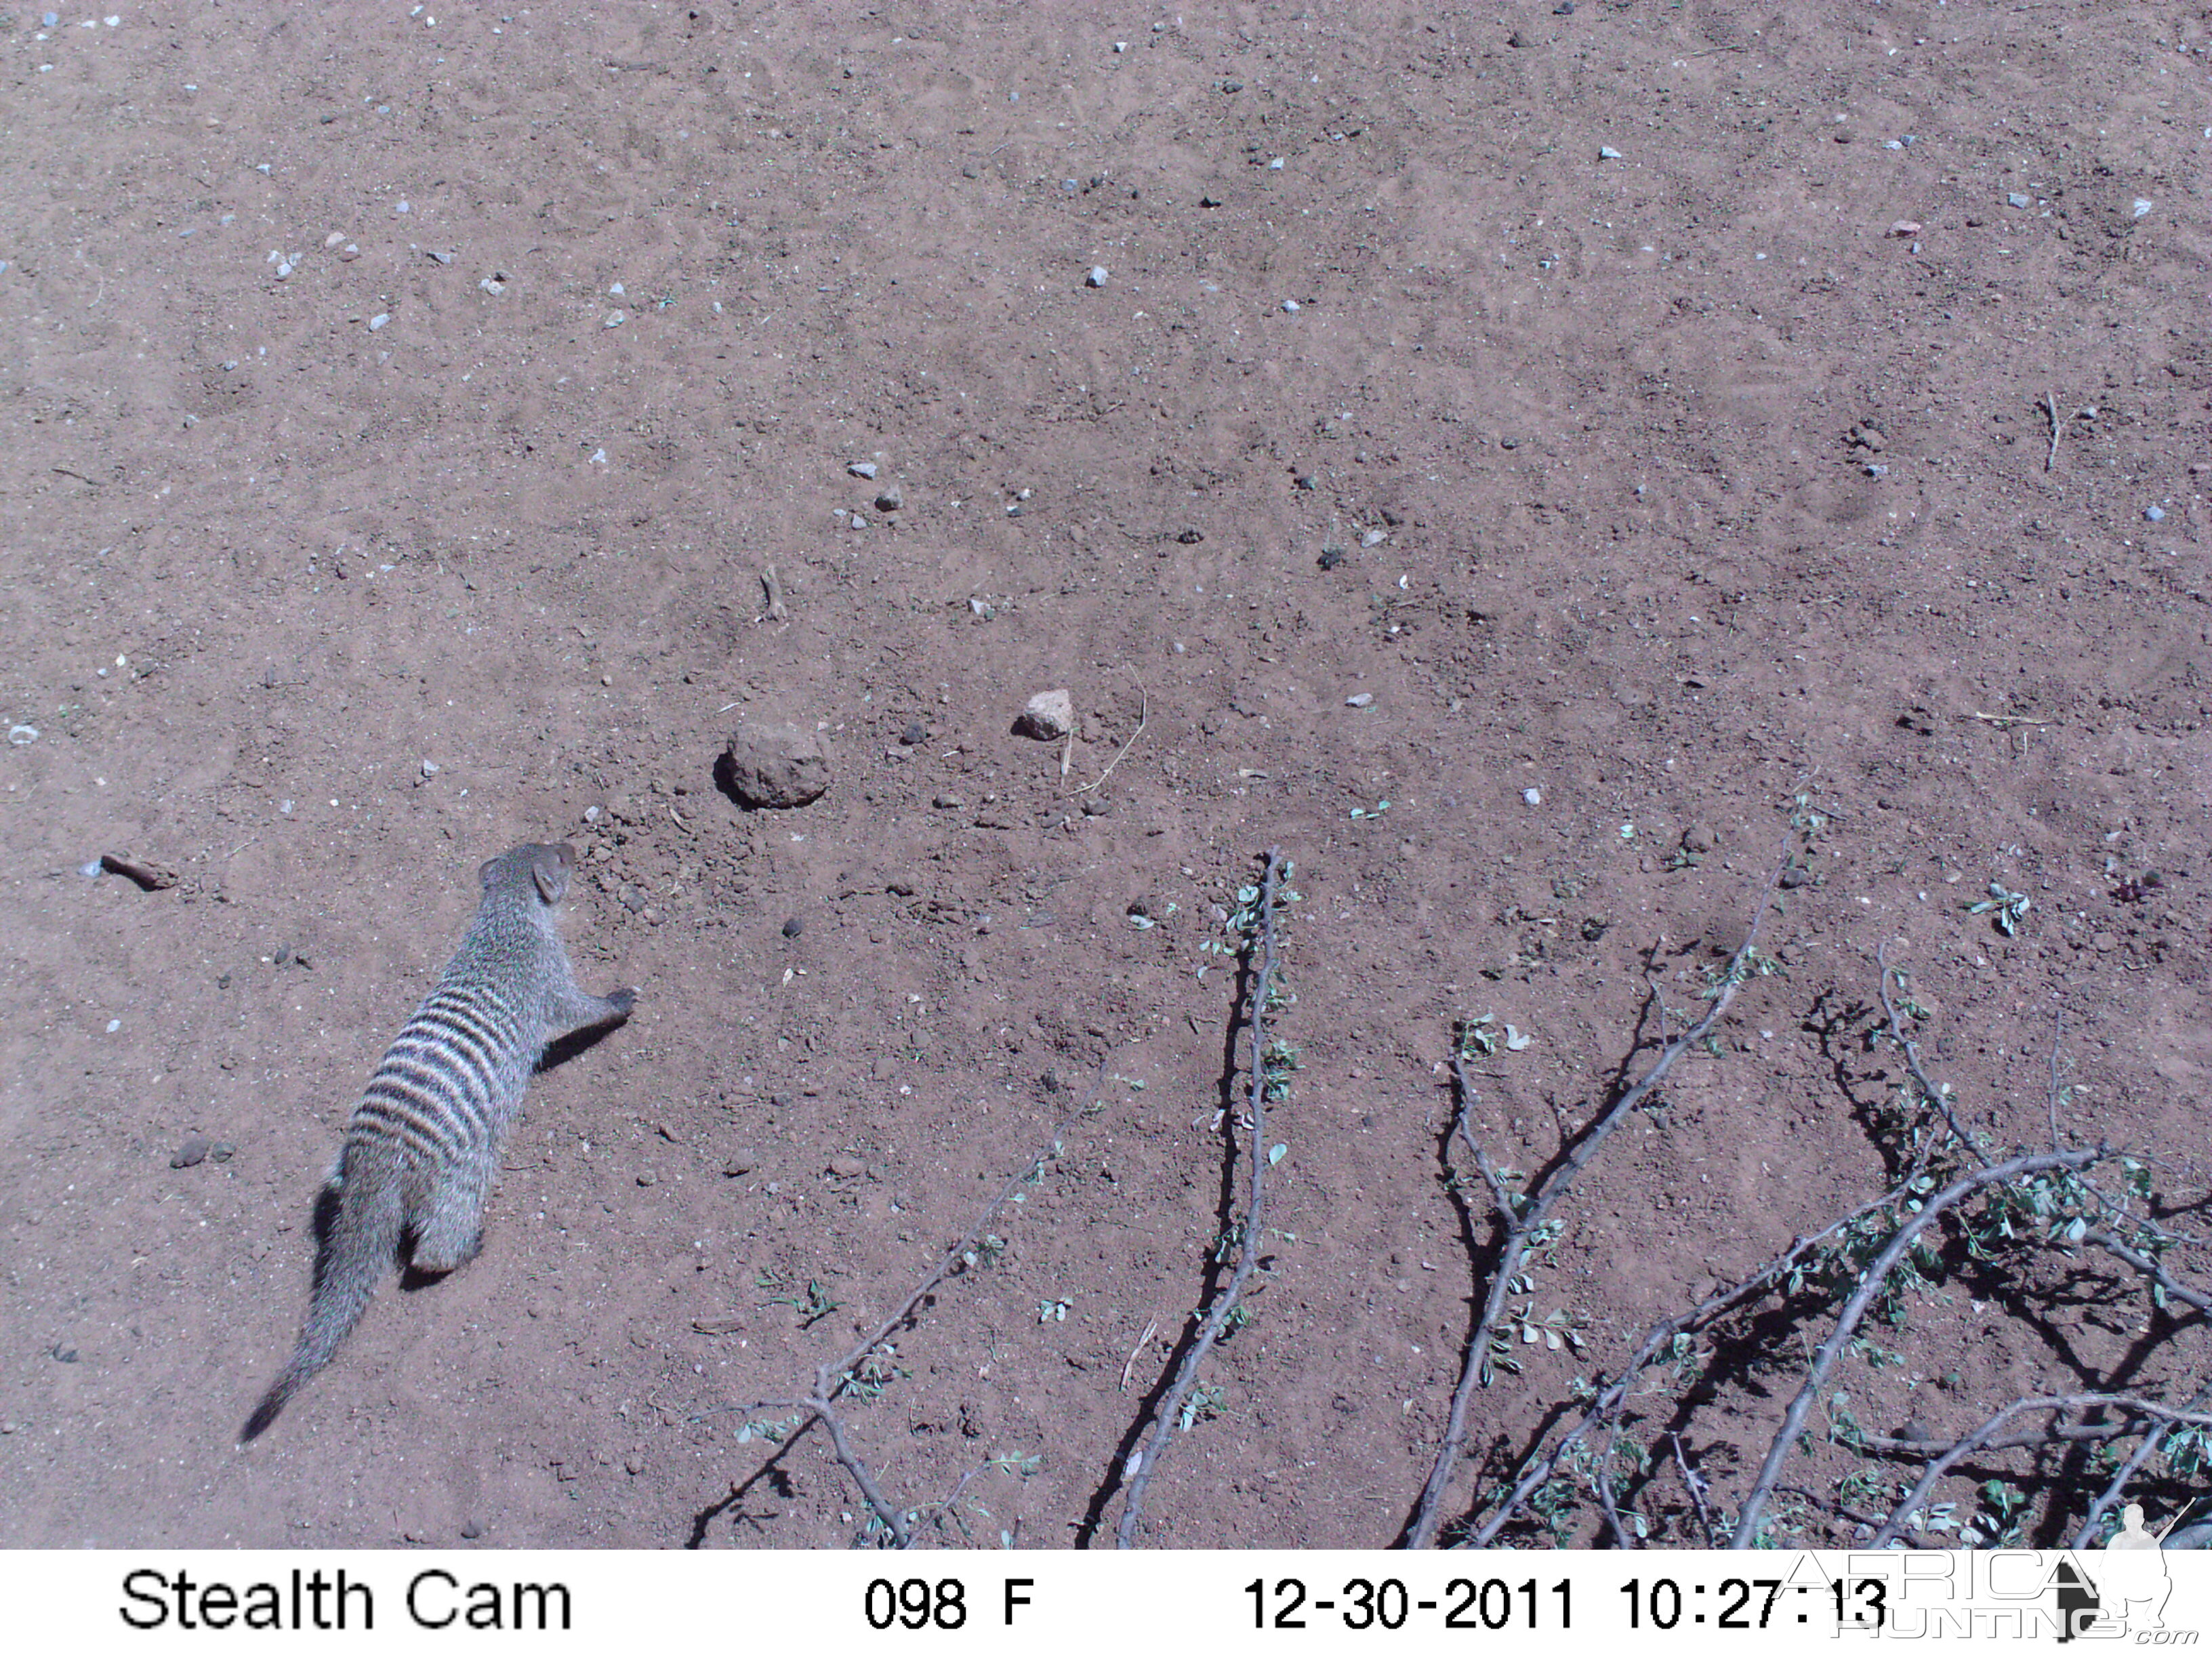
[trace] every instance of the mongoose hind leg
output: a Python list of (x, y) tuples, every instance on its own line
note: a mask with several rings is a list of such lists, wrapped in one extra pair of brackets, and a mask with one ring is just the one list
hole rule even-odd
[(483, 1216), (486, 1195), (484, 1180), (457, 1169), (447, 1170), (431, 1193), (425, 1211), (418, 1217), (410, 1258), (411, 1267), (419, 1273), (437, 1275), (453, 1272), (475, 1258), (481, 1249), (483, 1234)]

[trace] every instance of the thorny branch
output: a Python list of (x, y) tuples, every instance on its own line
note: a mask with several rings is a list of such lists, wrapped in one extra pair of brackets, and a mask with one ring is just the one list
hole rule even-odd
[(1463, 1056), (1455, 1054), (1454, 1074), (1458, 1102), (1456, 1132), (1474, 1152), (1492, 1194), (1503, 1240), (1483, 1310), (1466, 1349), (1443, 1437), (1404, 1541), (1408, 1548), (1433, 1547), (1443, 1495), (1455, 1473), (1466, 1439), (1468, 1407), (1483, 1376), (1492, 1334), (1534, 1234), (1611, 1133), (1662, 1082), (1680, 1054), (1705, 1036), (1727, 1012), (1751, 968), (1766, 912), (1790, 860), (1785, 855), (1762, 888), (1747, 939), (1731, 959), (1705, 1015), (1668, 1045), (1642, 1079), (1626, 1091), (1583, 1132), (1536, 1190), (1517, 1200), (1506, 1190), (1472, 1135), (1470, 1115), (1477, 1097), (1467, 1082)]
[[(2106, 1409), (2127, 1412), (2166, 1423), (2212, 1426), (2212, 1416), (2186, 1412), (2133, 1396), (2106, 1394), (2085, 1394), (2025, 1399), (2008, 1404), (1928, 1463), (1921, 1476), (1862, 1547), (1874, 1549), (1886, 1548), (1908, 1524), (1910, 1516), (1923, 1505), (1938, 1481), (1955, 1463), (1988, 1446), (1998, 1430), (2017, 1415), (2045, 1411), (2057, 1413)], [(2075, 1548), (2086, 1547), (2086, 1540), (2077, 1540)]]
[(1061, 1149), (1066, 1124), (987, 1208), (966, 1236), (951, 1247), (904, 1301), (845, 1356), (817, 1364), (812, 1392), (803, 1398), (757, 1401), (734, 1409), (749, 1416), (762, 1413), (793, 1412), (802, 1414), (793, 1432), (799, 1432), (817, 1418), (829, 1431), (835, 1456), (853, 1480), (870, 1509), (901, 1550), (911, 1547), (913, 1538), (903, 1514), (882, 1492), (869, 1466), (852, 1448), (835, 1404), (853, 1382), (855, 1370), (865, 1358), (909, 1321), (922, 1301), (983, 1242), (998, 1215)]
[(1239, 1259), (1228, 1283), (1213, 1304), (1200, 1334), (1186, 1354), (1158, 1410), (1152, 1432), (1132, 1462), (1127, 1499), (1117, 1526), (1116, 1547), (1125, 1550), (1133, 1545), (1145, 1497), (1156, 1467), (1198, 1376), (1200, 1368), (1218, 1340), (1259, 1261), (1262, 1245), (1266, 1169), (1265, 1110), (1267, 1070), (1265, 1016), (1278, 963), (1274, 905), (1284, 864), (1279, 848), (1267, 850), (1259, 901), (1255, 946), (1259, 963), (1249, 997), (1249, 1088), (1248, 1096), (1249, 1189)]
[(1923, 1230), (1951, 1207), (1987, 1187), (2048, 1170), (2078, 1171), (2112, 1155), (2108, 1148), (2094, 1147), (2026, 1155), (1970, 1173), (1926, 1199), (1921, 1208), (1901, 1226), (1865, 1271), (1856, 1291), (1844, 1305), (1835, 1327), (1812, 1361), (1803, 1384), (1792, 1401), (1763, 1461), (1759, 1476), (1740, 1513), (1729, 1547), (1741, 1549), (1753, 1547), (1761, 1519), (1790, 1453), (1827, 1376), (1889, 1276)]

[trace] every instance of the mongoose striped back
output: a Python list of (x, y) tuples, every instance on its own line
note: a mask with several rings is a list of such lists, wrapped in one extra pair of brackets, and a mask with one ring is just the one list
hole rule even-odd
[(524, 845), (480, 867), (483, 896), (476, 919), (436, 987), (386, 1052), (349, 1123), (343, 1148), (315, 1206), (319, 1248), (307, 1316), (293, 1357), (247, 1420), (240, 1441), (251, 1441), (270, 1426), (291, 1395), (326, 1364), (366, 1308), (379, 1279), (404, 1247), (410, 1265), (422, 1273), (447, 1273), (473, 1258), (481, 1244), (483, 1211), (501, 1136), (519, 1111), (528, 1079), (549, 1042), (567, 1033), (626, 1018), (635, 996), (627, 988), (599, 998), (580, 991), (556, 929), (557, 905), (566, 890), (574, 855), (566, 845)]

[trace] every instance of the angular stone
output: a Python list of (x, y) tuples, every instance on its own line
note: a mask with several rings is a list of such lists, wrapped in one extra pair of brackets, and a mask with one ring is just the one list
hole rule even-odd
[(819, 798), (830, 786), (832, 770), (818, 738), (813, 731), (796, 723), (748, 720), (732, 736), (725, 753), (727, 785), (742, 805), (753, 808), (790, 808), (804, 805)]

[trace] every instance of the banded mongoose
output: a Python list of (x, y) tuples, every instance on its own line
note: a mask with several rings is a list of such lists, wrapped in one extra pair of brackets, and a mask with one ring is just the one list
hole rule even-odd
[(307, 1314), (293, 1357), (246, 1422), (240, 1443), (250, 1442), (270, 1426), (290, 1397), (325, 1364), (365, 1310), (380, 1278), (406, 1245), (409, 1265), (420, 1273), (447, 1273), (474, 1258), (482, 1243), (483, 1211), (501, 1136), (518, 1114), (527, 1081), (549, 1042), (570, 1033), (626, 1019), (636, 994), (628, 988), (595, 997), (579, 989), (556, 927), (557, 907), (568, 885), (574, 850), (562, 844), (520, 846), (481, 866), (482, 899), (475, 920), (435, 988), (397, 1036), (369, 1080), (316, 1206), (319, 1246)]

